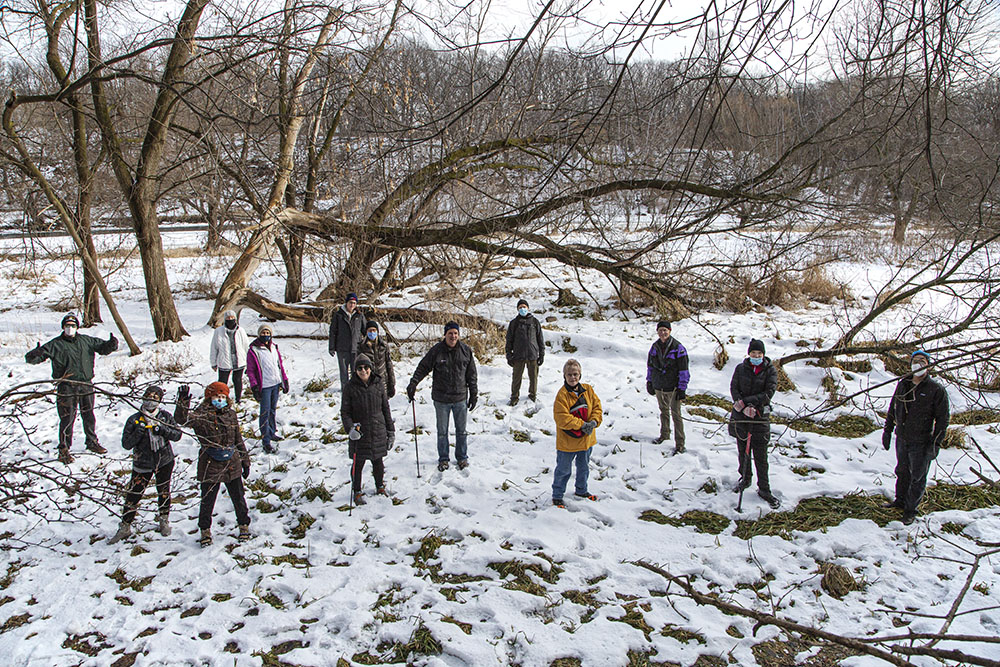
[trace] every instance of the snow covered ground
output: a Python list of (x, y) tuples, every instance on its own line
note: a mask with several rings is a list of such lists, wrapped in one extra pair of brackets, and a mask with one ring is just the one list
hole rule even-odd
[[(721, 598), (840, 634), (935, 631), (965, 581), (977, 540), (995, 541), (1000, 533), (1000, 508), (934, 512), (907, 526), (852, 519), (816, 531), (742, 539), (735, 520), (757, 519), (771, 510), (750, 491), (741, 516), (735, 513), (736, 449), (711, 405), (686, 406), (687, 453), (672, 457), (672, 444), (652, 445), (659, 426), (655, 400), (645, 393), (645, 356), (655, 333), (655, 316), (625, 318), (610, 306), (614, 296), (606, 281), (588, 277), (588, 289), (604, 307), (603, 320), (593, 320), (594, 302), (579, 308), (554, 308), (555, 289), (531, 267), (510, 267), (494, 274), (503, 295), (476, 306), (475, 312), (506, 324), (522, 295), (545, 326), (548, 352), (540, 374), (539, 401), (507, 407), (511, 376), (501, 353), (479, 368), (480, 401), (469, 422), (470, 469), (437, 472), (429, 378), (418, 389), (416, 416), (421, 467), (417, 477), (412, 414), (402, 390), (424, 350), (441, 335), (436, 327), (389, 324), (394, 335), (418, 340), (404, 345), (397, 367), (396, 446), (385, 461), (391, 498), (374, 496), (370, 478), (364, 482), (369, 504), (349, 510), (347, 440), (341, 431), (336, 363), (326, 350), (325, 325), (276, 323), (276, 331), (293, 389), (279, 403), (280, 452), (265, 456), (254, 439), (249, 495), (254, 539), (239, 545), (231, 505), (223, 492), (216, 506), (215, 545), (202, 549), (197, 543), (196, 443), (187, 435), (175, 448), (173, 535), (156, 534), (152, 488), (139, 506), (138, 535), (116, 546), (105, 543), (117, 526), (121, 498), (107, 497), (108, 508), (58, 489), (0, 514), (0, 663), (7, 665), (299, 664), (534, 665), (767, 664), (759, 644), (788, 637), (769, 625), (753, 633), (753, 621), (697, 605), (634, 561), (651, 561)], [(191, 337), (178, 344), (153, 344), (137, 258), (107, 262), (112, 290), (144, 354), (130, 359), (124, 349), (97, 362), (97, 381), (125, 396), (115, 377), (164, 384), (171, 401), (180, 382), (202, 386), (215, 379), (207, 363), (210, 303), (191, 286), (221, 281), (229, 259), (180, 252), (169, 261), (179, 309)], [(799, 340), (834, 339), (844, 307), (814, 305), (795, 312), (708, 313), (675, 323), (673, 333), (690, 351), (692, 381), (687, 394), (727, 397), (730, 378), (752, 335), (765, 340), (770, 358), (794, 351)], [(770, 482), (788, 511), (803, 499), (860, 492), (892, 494), (894, 455), (881, 449), (880, 430), (851, 440), (773, 425)], [(27, 366), (22, 355), (37, 342), (55, 336), (75, 270), (67, 259), (38, 259), (35, 272), (17, 252), (0, 258), (0, 370), (9, 385), (48, 378), (48, 366)], [(565, 510), (550, 505), (555, 449), (551, 407), (565, 359), (581, 360), (584, 381), (594, 386), (606, 412), (591, 463), (591, 489), (599, 501), (569, 499)], [(798, 364), (786, 368), (797, 389), (776, 395), (776, 414), (787, 417), (812, 411), (829, 396), (820, 383), (829, 374), (845, 395), (891, 379), (879, 360), (870, 374)], [(107, 456), (84, 453), (78, 421), (73, 472), (86, 480), (124, 483), (131, 461), (118, 443), (129, 404), (104, 397), (98, 401), (98, 428)], [(950, 629), (954, 634), (1000, 635), (1000, 610), (992, 608), (1000, 582), (1000, 560), (982, 562), (960, 610)], [(6, 419), (2, 457), (55, 455), (55, 406), (47, 399), (32, 406), (26, 434)], [(930, 483), (975, 480), (968, 468), (982, 464), (974, 450), (945, 449), (932, 467)], [(674, 520), (693, 510), (715, 512), (726, 522), (719, 533), (639, 519), (651, 510)], [(844, 565), (863, 586), (838, 600), (820, 589), (822, 563)], [(890, 383), (850, 408), (823, 415), (860, 414), (876, 421), (893, 387)], [(1000, 443), (992, 425), (966, 428), (999, 461)], [(385, 299), (385, 305), (425, 304), (435, 296), (418, 288)], [(256, 277), (255, 288), (280, 297), (281, 278), (274, 267)], [(859, 297), (871, 289), (861, 265), (845, 268)], [(256, 429), (256, 403), (244, 401), (241, 420), (247, 433)], [(716, 338), (724, 341), (730, 360), (721, 371), (712, 366)], [(552, 281), (572, 288), (575, 274), (550, 266)], [(305, 391), (308, 382), (326, 377), (333, 383), (322, 391)], [(259, 320), (247, 310), (240, 324), (254, 332)], [(951, 391), (953, 412), (967, 408), (962, 394)], [(981, 655), (996, 655), (996, 646), (965, 645)], [(198, 242), (194, 235), (170, 241), (178, 249)], [(851, 657), (847, 665), (882, 664), (873, 658)], [(86, 333), (107, 337), (107, 324)]]

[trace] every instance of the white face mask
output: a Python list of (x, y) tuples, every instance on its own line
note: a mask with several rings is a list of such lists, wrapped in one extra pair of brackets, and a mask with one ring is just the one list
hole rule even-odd
[(73, 338), (77, 334), (78, 328), (75, 326), (65, 326), (63, 329), (64, 334), (69, 338)]
[(155, 413), (158, 408), (160, 403), (158, 400), (151, 399), (147, 399), (142, 401), (141, 406), (141, 411), (147, 414), (151, 415)]
[(927, 373), (927, 366), (917, 363), (913, 363), (915, 364), (911, 364), (911, 370), (914, 376), (921, 377)]

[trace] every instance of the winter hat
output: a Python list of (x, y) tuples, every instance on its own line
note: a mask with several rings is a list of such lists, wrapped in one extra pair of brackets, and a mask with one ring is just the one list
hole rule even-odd
[(377, 322), (373, 320), (369, 320), (366, 325), (366, 331), (372, 329), (378, 330), (378, 326)]
[[(150, 385), (145, 389), (143, 396), (144, 399), (150, 398), (154, 398), (157, 400), (161, 400), (164, 394), (164, 390), (160, 386), (156, 385)], [(228, 384), (227, 387), (228, 390)]]
[(444, 328), (444, 333), (446, 334), (453, 329), (457, 331), (461, 331), (458, 323), (454, 321), (449, 321)]
[(931, 360), (931, 357), (929, 353), (922, 349), (918, 349), (913, 352), (911, 356), (911, 361), (914, 357), (921, 356), (925, 357), (929, 364)]
[(761, 352), (762, 354), (765, 353), (765, 346), (762, 340), (756, 339), (751, 339), (748, 348), (748, 353), (756, 350)]
[(264, 323), (258, 327), (257, 335), (261, 336), (265, 334), (265, 331), (269, 335), (273, 335), (273, 330), (270, 324)]
[(228, 310), (224, 311), (224, 319), (238, 319), (235, 311), (230, 309), (231, 310)]
[(670, 321), (662, 320), (657, 323), (657, 329), (664, 328), (670, 330), (672, 329)]
[(517, 307), (520, 308), (523, 304), (523, 306), (528, 307), (528, 302), (524, 299), (522, 298), (517, 301)]
[(209, 384), (205, 390), (205, 397), (210, 399), (216, 396), (224, 396), (228, 397), (230, 393), (230, 389), (227, 383), (217, 381)]
[(69, 323), (79, 327), (79, 320), (76, 314), (71, 312), (67, 314), (62, 318), (61, 323), (61, 327), (65, 327)]
[(357, 302), (358, 301), (356, 293), (352, 292), (346, 294), (345, 303), (346, 303), (353, 300), (353, 301)]
[(355, 368), (358, 368), (360, 366), (374, 367), (371, 360), (367, 355), (363, 354), (359, 354), (355, 357), (354, 364)]

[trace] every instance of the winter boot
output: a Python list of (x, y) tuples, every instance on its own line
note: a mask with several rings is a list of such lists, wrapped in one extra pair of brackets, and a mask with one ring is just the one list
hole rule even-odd
[(103, 454), (107, 453), (107, 449), (96, 442), (85, 445), (87, 450), (97, 454)]
[(763, 500), (769, 504), (772, 509), (778, 509), (780, 506), (780, 501), (768, 490), (762, 490), (758, 489), (757, 495)]
[(469, 467), (469, 463), (468, 459), (464, 459), (460, 461), (458, 461), (457, 466), (459, 470), (464, 470)]
[(377, 488), (376, 492), (379, 496), (380, 495), (388, 497), (389, 495), (388, 493), (385, 485), (382, 485)]
[(60, 448), (57, 459), (60, 463), (67, 464), (72, 463), (74, 459), (70, 452), (68, 448)]
[(508, 402), (508, 406), (515, 406), (519, 403), (519, 398), (514, 396), (512, 396)]
[(575, 496), (580, 498), (587, 499), (593, 501), (597, 501), (598, 499), (596, 495), (592, 494), (582, 494), (574, 493)]
[(272, 434), (271, 439), (273, 442), (279, 442), (283, 440), (283, 437), (277, 433), (273, 433), (275, 434)]
[(552, 502), (555, 507), (565, 509), (564, 499), (560, 498), (556, 499), (557, 498), (553, 498)]
[(248, 525), (239, 525), (238, 541), (242, 543), (250, 540), (251, 536)]
[(916, 518), (916, 513), (910, 512), (904, 512), (902, 519), (902, 523), (905, 525), (909, 525), (913, 524)]
[(110, 545), (115, 544), (124, 539), (128, 538), (132, 534), (131, 525), (122, 521), (117, 531), (111, 538), (109, 538), (107, 543)]
[(274, 447), (269, 443), (264, 443), (263, 446), (263, 451), (268, 454), (272, 454), (276, 451)]
[(354, 493), (354, 506), (361, 506), (366, 504), (363, 493)]
[(171, 533), (171, 528), (169, 522), (168, 515), (164, 514), (159, 516), (158, 523), (158, 530), (161, 535), (165, 537), (169, 536)]
[(204, 529), (200, 531), (200, 538), (199, 542), (202, 547), (210, 546), (213, 542), (212, 534), (211, 533), (211, 529)]
[(536, 395), (534, 394), (529, 394), (528, 399), (530, 401), (533, 403), (536, 402)]
[(887, 501), (882, 503), (881, 507), (885, 509), (903, 509), (903, 504), (895, 500)]
[(680, 454), (685, 453), (686, 449), (684, 444), (679, 444), (674, 447), (673, 455), (677, 455)]
[(442, 471), (442, 472), (448, 469), (449, 467), (449, 462), (447, 461), (443, 461), (439, 462), (437, 467), (438, 471)]
[(748, 488), (751, 484), (753, 478), (747, 477), (742, 477), (733, 489), (734, 493), (739, 493), (744, 490)]
[(661, 435), (653, 439), (653, 444), (657, 444), (657, 445), (661, 444), (666, 441), (669, 440), (669, 437), (665, 437)]

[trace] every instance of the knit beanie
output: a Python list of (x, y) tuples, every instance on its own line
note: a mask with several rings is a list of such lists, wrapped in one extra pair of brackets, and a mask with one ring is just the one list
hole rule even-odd
[(220, 395), (228, 397), (230, 393), (230, 389), (227, 383), (217, 381), (209, 384), (205, 390), (205, 397), (209, 399)]
[(355, 356), (354, 365), (356, 369), (360, 366), (364, 366), (373, 367), (372, 361), (367, 355), (362, 353)]
[(517, 301), (517, 307), (520, 308), (523, 304), (523, 306), (528, 307), (528, 302), (524, 299), (522, 298)]
[(657, 323), (657, 329), (664, 328), (668, 329), (668, 330), (672, 329), (670, 321), (662, 320)]
[(224, 311), (223, 316), (224, 314), (224, 319), (238, 319), (237, 317), (237, 313), (232, 309)]
[(461, 331), (458, 323), (454, 321), (449, 321), (444, 328), (444, 333), (446, 334), (453, 329), (457, 331)]
[(67, 314), (62, 318), (61, 323), (61, 327), (65, 327), (69, 323), (79, 327), (79, 320), (76, 314), (71, 312)]
[(751, 339), (748, 348), (748, 353), (756, 350), (761, 352), (762, 354), (765, 353), (765, 347), (764, 342), (758, 339)]
[(376, 321), (372, 320), (368, 320), (366, 326), (366, 331), (372, 329), (378, 330), (380, 328), (379, 327)]
[(259, 326), (257, 332), (258, 336), (264, 335), (265, 333), (269, 335), (273, 335), (273, 330), (271, 324), (264, 323)]
[(911, 359), (918, 356), (922, 356), (926, 358), (929, 364), (931, 360), (931, 357), (929, 353), (922, 349), (917, 349), (911, 354)]
[(357, 297), (356, 293), (352, 292), (348, 293), (347, 293), (345, 300), (345, 303), (349, 302), (353, 300), (353, 301), (357, 302)]

